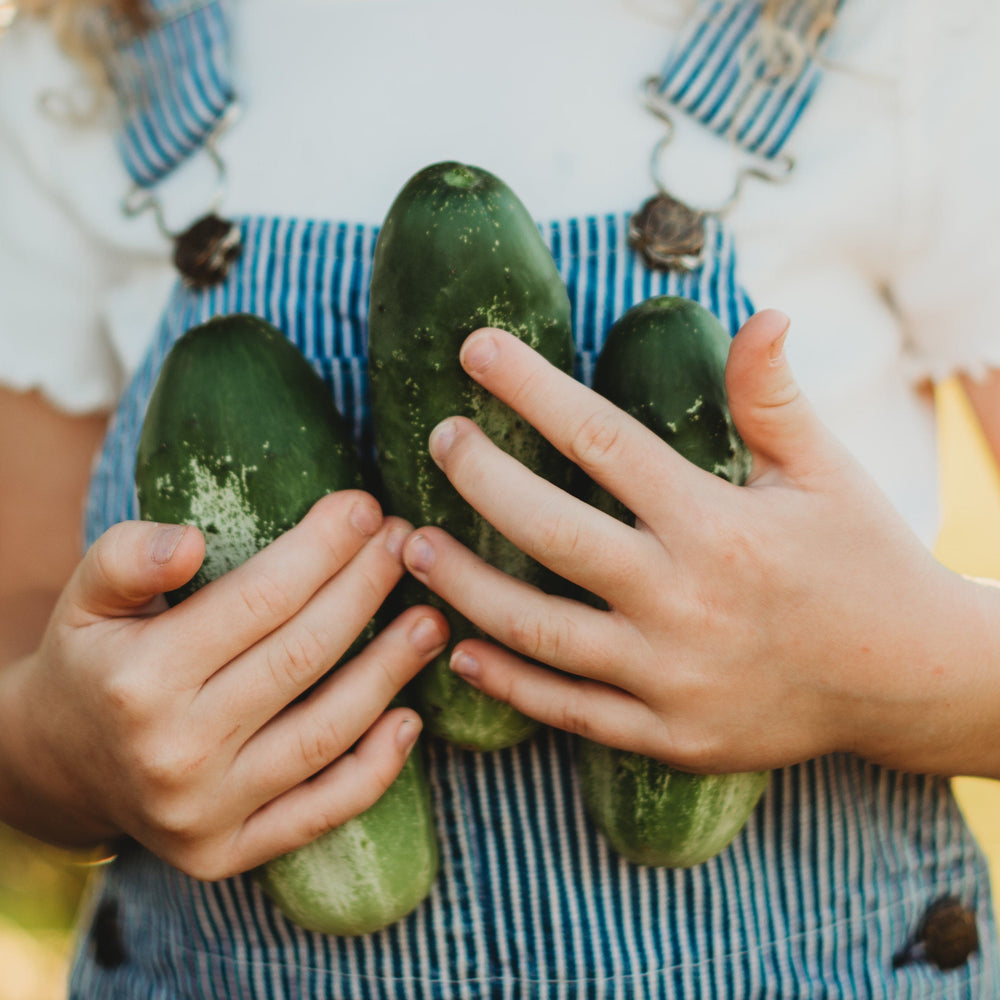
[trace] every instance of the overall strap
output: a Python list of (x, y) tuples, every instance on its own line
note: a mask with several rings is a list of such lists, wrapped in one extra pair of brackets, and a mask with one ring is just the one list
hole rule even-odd
[(230, 58), (230, 35), (223, 0), (148, 0), (154, 25), (140, 34), (117, 18), (110, 23), (111, 43), (106, 65), (120, 107), (121, 127), (118, 144), (127, 171), (138, 186), (150, 187), (165, 177), (175, 167), (205, 144), (234, 102)]
[[(819, 45), (833, 23), (843, 0), (696, 0), (659, 75), (646, 80), (646, 104), (668, 127), (654, 148), (649, 162), (656, 191), (630, 219), (629, 243), (652, 269), (689, 269), (700, 266), (706, 249), (706, 216), (722, 216), (738, 201), (745, 178), (754, 177), (769, 181), (784, 180), (794, 167), (794, 159), (782, 151), (812, 98), (820, 78)], [(740, 168), (730, 197), (715, 209), (695, 209), (673, 196), (662, 179), (659, 160), (674, 136), (673, 112), (684, 112), (757, 161)]]
[(730, 139), (744, 151), (769, 160), (778, 157), (810, 101), (822, 74), (817, 55), (817, 48), (843, 1), (831, 2), (818, 16), (816, 0), (790, 0), (780, 5), (773, 23), (762, 18), (766, 0), (697, 0), (693, 12), (684, 25), (654, 85), (658, 98), (695, 118), (711, 130)]

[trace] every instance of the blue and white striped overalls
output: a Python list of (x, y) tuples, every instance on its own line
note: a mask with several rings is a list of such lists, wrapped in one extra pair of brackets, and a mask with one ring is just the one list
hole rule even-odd
[[(747, 826), (721, 855), (691, 870), (655, 870), (633, 866), (614, 856), (584, 816), (566, 735), (546, 731), (510, 751), (476, 755), (434, 743), (426, 747), (442, 853), (441, 873), (429, 899), (409, 917), (379, 933), (361, 938), (328, 938), (301, 930), (283, 918), (248, 876), (210, 884), (195, 882), (136, 846), (127, 846), (106, 870), (81, 941), (72, 981), (72, 1000), (331, 998), (384, 1000), (578, 998), (701, 998), (998, 1000), (1000, 969), (985, 866), (952, 798), (947, 780), (889, 772), (847, 755), (830, 756), (778, 771)], [(365, 366), (367, 292), (375, 228), (293, 218), (239, 218), (244, 250), (225, 282), (200, 292), (178, 282), (144, 364), (122, 399), (92, 483), (87, 532), (91, 541), (115, 521), (135, 517), (133, 458), (146, 402), (165, 352), (186, 329), (218, 313), (253, 311), (284, 330), (321, 372), (364, 448), (370, 451)], [(129, 68), (115, 80), (122, 95), (139, 75), (152, 90), (156, 117), (127, 102), (123, 152), (137, 182), (151, 185), (204, 138), (228, 103), (224, 16), (215, 3), (158, 0), (168, 24), (143, 41), (128, 43)], [(686, 274), (649, 271), (626, 245), (627, 214), (549, 221), (540, 226), (569, 289), (581, 377), (586, 378), (609, 324), (634, 302), (664, 292), (700, 299), (734, 331), (752, 308), (736, 280), (733, 248), (725, 231), (710, 221), (705, 266)], [(977, 916), (981, 949), (957, 968), (942, 972), (912, 945), (930, 904), (950, 896)], [(704, 67), (716, 51), (700, 28), (688, 41)], [(723, 65), (706, 76), (705, 100), (715, 100)], [(695, 79), (672, 96), (696, 103)], [(156, 83), (167, 71), (175, 75), (159, 92)]]

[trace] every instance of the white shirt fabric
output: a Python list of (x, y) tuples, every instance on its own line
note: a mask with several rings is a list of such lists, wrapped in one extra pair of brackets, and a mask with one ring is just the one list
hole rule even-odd
[[(825, 420), (865, 464), (927, 544), (938, 530), (933, 416), (917, 382), (1000, 365), (998, 257), (1000, 205), (993, 183), (1000, 136), (994, 125), (1000, 77), (993, 55), (1000, 45), (1000, 5), (984, 0), (847, 0), (824, 54), (831, 65), (788, 147), (797, 162), (790, 180), (778, 186), (751, 180), (727, 220), (737, 235), (743, 282), (758, 307), (778, 306), (793, 318), (787, 349), (797, 377)], [(483, 166), (504, 178), (539, 220), (629, 210), (653, 193), (647, 163), (664, 126), (641, 105), (640, 80), (659, 71), (685, 10), (679, 0), (509, 0), (500, 6), (479, 0), (236, 0), (233, 57), (241, 115), (219, 141), (228, 174), (222, 211), (232, 215), (279, 215), (379, 223), (405, 179), (428, 163), (451, 158)], [(45, 26), (23, 19), (0, 42), (0, 380), (19, 388), (39, 387), (54, 403), (76, 413), (111, 407), (144, 349), (173, 278), (169, 246), (150, 214), (128, 219), (119, 208), (131, 184), (115, 150), (113, 103), (93, 113), (80, 69), (58, 51)], [(676, 136), (661, 162), (674, 195), (709, 208), (726, 199), (741, 159), (724, 141), (678, 115)], [(157, 188), (169, 226), (179, 231), (208, 207), (217, 189), (210, 158), (200, 153)]]

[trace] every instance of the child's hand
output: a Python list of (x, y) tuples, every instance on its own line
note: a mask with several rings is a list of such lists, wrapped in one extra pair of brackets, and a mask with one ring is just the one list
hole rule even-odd
[(132, 521), (113, 527), (91, 548), (64, 592), (37, 653), (11, 666), (0, 678), (0, 779), (5, 801), (21, 805), (10, 821), (47, 840), (80, 845), (127, 833), (190, 875), (212, 880), (240, 872), (305, 843), (367, 808), (395, 778), (420, 730), (420, 720), (410, 709), (385, 710), (391, 698), (446, 641), (443, 618), (431, 608), (411, 608), (305, 699), (290, 704), (320, 679), (348, 648), (403, 574), (400, 551), (410, 527), (397, 519), (384, 519), (371, 496), (347, 490), (321, 499), (298, 525), (251, 559), (171, 609), (159, 595), (187, 581), (198, 568), (205, 548), (199, 531)]
[[(459, 644), (451, 665), (471, 683), (548, 724), (698, 771), (731, 771), (779, 766), (834, 750), (852, 749), (880, 762), (930, 771), (956, 769), (976, 742), (994, 748), (998, 695), (979, 685), (990, 647), (969, 647), (970, 615), (983, 617), (982, 592), (936, 564), (860, 467), (820, 424), (793, 380), (781, 349), (787, 319), (771, 311), (752, 318), (732, 343), (726, 383), (735, 422), (755, 458), (750, 482), (739, 488), (696, 468), (635, 420), (550, 365), (511, 334), (479, 330), (463, 346), (462, 363), (472, 377), (527, 418), (555, 445), (638, 516), (634, 528), (601, 513), (530, 473), (491, 443), (471, 421), (451, 417), (431, 434), (431, 453), (462, 495), (516, 544), (553, 570), (606, 601), (610, 611), (541, 593), (485, 565), (441, 530), (422, 527), (408, 540), (403, 558), (414, 574), (497, 640), (558, 673), (480, 640)], [(992, 749), (992, 763), (977, 762), (979, 774), (1000, 766)]]

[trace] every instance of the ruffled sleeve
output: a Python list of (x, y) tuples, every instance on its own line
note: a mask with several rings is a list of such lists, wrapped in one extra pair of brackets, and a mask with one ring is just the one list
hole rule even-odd
[[(122, 338), (114, 329), (116, 309), (133, 288), (145, 288), (148, 305), (163, 292), (164, 263), (150, 254), (127, 254), (94, 219), (98, 212), (111, 216), (118, 212), (126, 181), (114, 152), (108, 125), (97, 121), (81, 126), (55, 120), (42, 108), (45, 93), (80, 93), (80, 70), (61, 53), (42, 24), (20, 21), (0, 43), (0, 366), (0, 383), (19, 390), (39, 389), (54, 405), (71, 412), (105, 411), (116, 403), (133, 358), (123, 356)], [(92, 204), (79, 194), (92, 191)]]
[(100, 313), (100, 295), (103, 283), (101, 252), (34, 183), (7, 136), (0, 135), (0, 251), (0, 381), (19, 390), (39, 389), (59, 407), (78, 412), (109, 408), (120, 391), (122, 374), (104, 329)]

